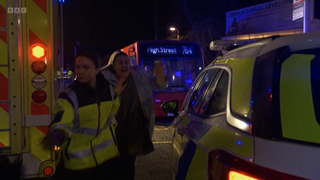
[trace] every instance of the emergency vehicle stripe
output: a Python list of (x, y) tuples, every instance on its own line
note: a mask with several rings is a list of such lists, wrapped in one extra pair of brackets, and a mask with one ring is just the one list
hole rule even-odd
[[(28, 11), (27, 15), (28, 19), (28, 29), (29, 27), (28, 34), (28, 42), (29, 46), (35, 45), (36, 44), (40, 44), (44, 46), (44, 47), (48, 47), (49, 39), (50, 35), (49, 34), (50, 29), (49, 28), (47, 11), (48, 13), (48, 7), (47, 0), (29, 0), (28, 5)], [(30, 104), (31, 115), (45, 115), (50, 113), (50, 111), (48, 105), (44, 104), (36, 104), (32, 102)], [(36, 128), (45, 135), (47, 135), (49, 131), (49, 127), (47, 126), (37, 126)], [(44, 23), (39, 23), (39, 22), (43, 22)]]
[(7, 14), (6, 9), (6, 0), (0, 0), (0, 28), (7, 27), (7, 22), (6, 17), (7, 19), (6, 14)]
[[(50, 36), (49, 33), (49, 25), (47, 21), (48, 21), (47, 12), (42, 10), (38, 4), (32, 3), (34, 1), (30, 1), (28, 5), (28, 11), (27, 16), (28, 14), (29, 33), (29, 45), (33, 45), (31, 43), (35, 42), (35, 40), (42, 40), (39, 42), (43, 42), (42, 44), (46, 46), (48, 45), (48, 41)], [(46, 5), (47, 0), (41, 0)], [(44, 23), (39, 23), (39, 22), (43, 22)]]
[[(23, 45), (27, 45), (22, 49), (25, 49), (28, 54), (23, 58), (25, 63), (24, 72), (26, 72), (24, 79), (24, 97), (25, 103), (24, 105), (25, 109), (25, 113), (31, 120), (36, 115), (50, 115), (52, 102), (51, 101), (53, 88), (51, 88), (52, 84), (50, 75), (52, 67), (51, 56), (51, 51), (47, 49), (48, 54), (47, 59), (47, 70), (42, 74), (47, 80), (47, 85), (43, 89), (47, 94), (47, 100), (42, 104), (37, 104), (33, 102), (32, 98), (32, 94), (36, 89), (31, 85), (31, 80), (35, 74), (32, 72), (31, 65), (33, 61), (31, 54), (31, 49), (33, 45), (41, 45), (45, 48), (47, 48), (51, 38), (50, 31), (51, 31), (50, 27), (51, 23), (50, 16), (48, 15), (50, 11), (49, 3), (54, 3), (53, 1), (43, 0), (26, 0), (25, 5), (27, 6), (26, 21), (26, 25), (24, 31), (26, 36), (23, 36)], [(27, 149), (30, 154), (31, 159), (27, 158), (31, 162), (35, 162), (32, 159), (36, 159), (40, 161), (37, 162), (38, 166), (34, 165), (35, 173), (39, 173), (40, 177), (44, 175), (43, 168), (48, 165), (50, 165), (54, 168), (56, 167), (51, 163), (44, 165), (45, 162), (51, 162), (54, 155), (49, 149), (45, 150), (43, 146), (43, 140), (49, 131), (49, 126), (32, 126), (25, 128), (26, 143), (28, 144)], [(27, 162), (24, 164), (28, 164), (28, 160)], [(38, 119), (39, 117), (34, 118)]]
[(320, 143), (320, 127), (315, 116), (313, 100), (312, 96), (311, 77), (311, 63), (315, 56), (316, 55), (310, 54), (293, 54), (282, 64), (280, 82), (280, 98), (281, 120), (282, 133), (285, 138), (299, 140), (307, 142), (316, 143)]
[[(241, 131), (234, 128), (227, 123), (225, 114), (217, 117), (213, 120), (211, 119), (207, 119), (199, 121), (191, 121), (185, 128), (185, 133), (188, 138), (196, 142), (199, 146), (203, 146), (203, 150), (220, 149), (233, 149), (237, 154), (241, 154), (241, 158), (249, 161), (252, 156), (252, 137), (248, 135), (243, 134)], [(228, 137), (228, 138), (216, 140), (214, 143), (209, 143), (211, 137)], [(219, 124), (219, 126), (216, 125)]]
[(33, 0), (34, 3), (45, 13), (47, 13), (47, 0)]
[[(251, 162), (253, 157), (253, 141), (252, 136), (244, 134), (243, 132), (234, 128), (227, 123), (226, 119), (226, 115), (222, 114), (221, 116), (214, 117), (214, 121), (212, 118), (207, 119), (203, 119), (200, 121), (197, 120), (197, 116), (193, 115), (187, 119), (193, 120), (185, 126), (185, 134), (186, 138), (190, 140), (188, 143), (192, 143), (184, 149), (185, 151), (182, 155), (179, 164), (182, 168), (179, 167), (178, 174), (179, 178), (188, 180), (197, 179), (205, 179), (205, 177), (194, 177), (195, 174), (199, 175), (199, 172), (206, 169), (207, 164), (202, 163), (207, 161), (208, 153), (214, 150), (220, 149), (229, 153), (235, 155), (240, 158)], [(188, 158), (192, 159), (190, 163)], [(207, 173), (204, 170), (203, 175)], [(183, 155), (185, 152), (188, 155)], [(187, 162), (184, 165), (183, 162)], [(198, 173), (192, 173), (197, 171)], [(215, 137), (214, 139), (211, 137)]]
[[(0, 68), (0, 102), (2, 101), (2, 103), (0, 103), (0, 117), (1, 117), (0, 124), (0, 129), (5, 130), (5, 129), (9, 129), (9, 103), (3, 103), (3, 101), (9, 101), (9, 94), (8, 89), (9, 85), (8, 76), (8, 67), (5, 67), (8, 65), (7, 44), (7, 30), (4, 29), (7, 27), (7, 19), (6, 4), (6, 0), (0, 0), (0, 30), (0, 43), (0, 65), (3, 65)], [(7, 146), (9, 146), (9, 132), (11, 131), (0, 131), (0, 147)]]
[[(6, 65), (8, 64), (7, 43), (7, 31), (5, 30), (0, 30), (0, 65)], [(7, 26), (6, 23), (6, 12), (5, 9), (3, 14), (3, 6), (2, 8), (1, 3), (2, 0), (0, 0), (0, 29), (3, 28), (5, 28)], [(2, 82), (1, 80), (0, 82)]]
[[(7, 31), (3, 30), (1, 30), (0, 33), (0, 40), (1, 40), (3, 45), (7, 46)], [(7, 54), (6, 52), (5, 54)]]
[(0, 129), (9, 129), (9, 104), (7, 103), (0, 103), (0, 118), (1, 116), (0, 125)]
[[(32, 102), (31, 103), (31, 115), (44, 115), (49, 114), (49, 109), (47, 105), (43, 104), (39, 105)], [(37, 127), (43, 134), (47, 135), (49, 131), (49, 127), (47, 126), (37, 126)]]
[(0, 147), (7, 146), (9, 146), (9, 140), (10, 134), (9, 136), (10, 132), (11, 131), (0, 131)]
[[(9, 85), (8, 76), (8, 67), (0, 67), (0, 83), (1, 81), (0, 90), (0, 101), (8, 101), (9, 99), (8, 93), (9, 95), (8, 89)], [(7, 47), (7, 32), (5, 31), (0, 31), (0, 65), (6, 65), (8, 64)]]
[(35, 35), (36, 34), (31, 31), (33, 30), (29, 30), (29, 45), (31, 46), (35, 44), (43, 44), (41, 45), (46, 46), (46, 44), (40, 39)]
[(186, 179), (189, 167), (190, 167), (192, 160), (195, 154), (197, 148), (196, 144), (191, 141), (187, 141), (189, 142), (186, 145), (185, 150), (182, 154), (180, 158), (178, 164), (178, 168), (179, 166), (176, 176), (175, 180), (176, 179)]
[[(6, 65), (8, 64), (7, 43), (7, 31), (5, 30), (0, 30), (0, 65)], [(1, 19), (1, 11), (0, 14), (0, 28), (5, 27), (7, 26), (4, 23), (7, 23), (5, 22), (3, 23), (3, 19)], [(1, 5), (0, 8), (1, 10)], [(1, 80), (0, 82), (2, 82)], [(3, 25), (5, 26), (2, 26)]]
[(1, 81), (0, 88), (1, 86), (0, 91), (0, 101), (8, 101), (9, 99), (8, 84), (9, 86), (8, 75), (8, 68), (6, 67), (0, 67), (0, 83)]
[[(5, 130), (5, 129), (9, 129), (9, 104), (7, 103), (0, 103), (0, 118), (1, 116), (0, 125), (0, 129)], [(0, 131), (0, 147), (5, 146), (9, 146), (9, 131)]]
[[(222, 150), (227, 152), (231, 154), (236, 154), (241, 158), (251, 162), (252, 158), (252, 141), (244, 136), (234, 132), (234, 131), (238, 131), (233, 128), (228, 129), (225, 117), (223, 115), (213, 120), (205, 120), (194, 125), (189, 124), (195, 127), (190, 128), (190, 132), (187, 131), (188, 136), (197, 146), (196, 150), (190, 165), (187, 173), (186, 180), (201, 179), (206, 179), (207, 172), (207, 168), (208, 164), (203, 162), (208, 162), (208, 153), (215, 150)], [(217, 124), (221, 124), (223, 126), (218, 128)], [(223, 125), (226, 125), (224, 128)]]
[[(9, 101), (9, 94), (8, 89), (9, 85), (8, 76), (8, 67), (0, 67), (0, 83), (1, 81), (0, 88), (0, 102), (3, 101)], [(7, 103), (0, 103), (0, 118), (1, 116), (0, 125), (0, 129), (9, 129), (9, 104)], [(7, 48), (6, 43), (4, 47), (3, 44), (0, 39), (0, 63), (7, 64)], [(1, 132), (0, 133), (0, 147), (3, 146), (8, 146), (9, 144), (9, 131), (3, 131)], [(6, 31), (1, 31), (4, 32)]]
[(207, 152), (198, 146), (196, 149), (191, 165), (189, 167), (186, 179), (185, 180), (203, 179), (207, 179), (207, 175), (208, 171), (207, 172), (208, 162), (208, 152)]

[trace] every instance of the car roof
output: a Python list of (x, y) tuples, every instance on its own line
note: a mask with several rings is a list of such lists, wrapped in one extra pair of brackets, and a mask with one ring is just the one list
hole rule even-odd
[(320, 48), (320, 32), (314, 32), (310, 33), (286, 36), (265, 38), (260, 40), (240, 47), (232, 50), (214, 60), (206, 69), (210, 68), (214, 66), (227, 66), (231, 67), (234, 74), (234, 78), (238, 80), (232, 82), (232, 89), (231, 91), (233, 100), (231, 101), (233, 110), (244, 117), (251, 118), (251, 105), (250, 107), (251, 97), (252, 75), (255, 62), (259, 56), (261, 56), (267, 53), (282, 47), (289, 47), (292, 52), (303, 50), (316, 48)]
[(232, 50), (228, 52), (222, 56), (214, 60), (209, 66), (211, 66), (215, 65), (216, 60), (233, 59), (245, 58), (256, 59), (258, 57), (281, 47), (288, 46), (292, 52), (302, 50), (310, 49), (315, 48), (319, 48), (320, 46), (320, 32), (311, 32), (309, 33), (297, 34), (293, 35), (283, 36), (275, 36), (267, 38), (262, 39), (237, 48)]

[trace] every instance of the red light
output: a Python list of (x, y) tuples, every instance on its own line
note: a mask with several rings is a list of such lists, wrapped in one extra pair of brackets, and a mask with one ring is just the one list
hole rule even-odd
[(225, 151), (221, 150), (215, 150), (210, 152), (209, 156), (208, 165), (208, 179), (211, 180), (219, 179), (234, 180), (247, 180), (270, 179), (293, 180), (291, 179), (300, 180), (306, 180), (303, 178), (299, 177), (288, 174), (257, 165), (252, 163), (253, 160), (250, 157), (249, 161), (241, 159)]
[(40, 104), (46, 101), (47, 97), (47, 95), (45, 91), (41, 90), (37, 90), (33, 92), (32, 95), (32, 99), (35, 103)]
[(32, 71), (37, 74), (41, 74), (46, 70), (46, 66), (45, 62), (41, 61), (34, 61), (31, 66)]
[(44, 57), (45, 55), (45, 49), (42, 47), (38, 45), (38, 46), (33, 47), (32, 50), (32, 56), (38, 59), (40, 59)]
[(43, 171), (44, 175), (49, 176), (53, 174), (53, 168), (49, 166), (48, 166), (44, 168)]

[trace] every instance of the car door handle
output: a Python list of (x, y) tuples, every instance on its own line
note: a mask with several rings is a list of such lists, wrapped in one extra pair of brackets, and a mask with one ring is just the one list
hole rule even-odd
[(185, 134), (185, 129), (183, 128), (178, 128), (177, 131), (178, 134), (182, 136)]

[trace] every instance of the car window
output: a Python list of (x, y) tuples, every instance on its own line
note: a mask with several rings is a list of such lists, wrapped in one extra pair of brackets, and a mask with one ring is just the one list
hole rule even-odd
[(227, 97), (228, 89), (229, 75), (227, 71), (223, 69), (223, 72), (221, 76), (217, 85), (215, 85), (217, 81), (217, 77), (210, 86), (202, 104), (201, 109), (200, 107), (199, 112), (200, 114), (209, 115), (213, 115), (221, 112), (225, 112), (226, 110)]
[(194, 112), (198, 112), (199, 106), (200, 108), (201, 103), (206, 91), (210, 85), (213, 80), (214, 80), (216, 75), (218, 74), (219, 70), (218, 68), (213, 68), (215, 69), (209, 69), (208, 71), (202, 79), (202, 80), (198, 87), (195, 88), (192, 94), (192, 96), (189, 105), (189, 111)]
[[(255, 68), (253, 77), (252, 90), (252, 119), (255, 125), (254, 134), (260, 137), (267, 137), (271, 139), (296, 140), (300, 142), (304, 142), (316, 144), (320, 144), (320, 82), (320, 48), (304, 50), (295, 53), (291, 53), (290, 47), (284, 47), (272, 51), (259, 57), (255, 63)], [(278, 55), (286, 51), (288, 52), (286, 56)]]
[(201, 73), (196, 79), (191, 87), (188, 92), (184, 101), (181, 109), (184, 110), (185, 110), (187, 105), (189, 102), (195, 88), (196, 87), (200, 84), (203, 79), (203, 76), (205, 76), (207, 72), (208, 71)]

